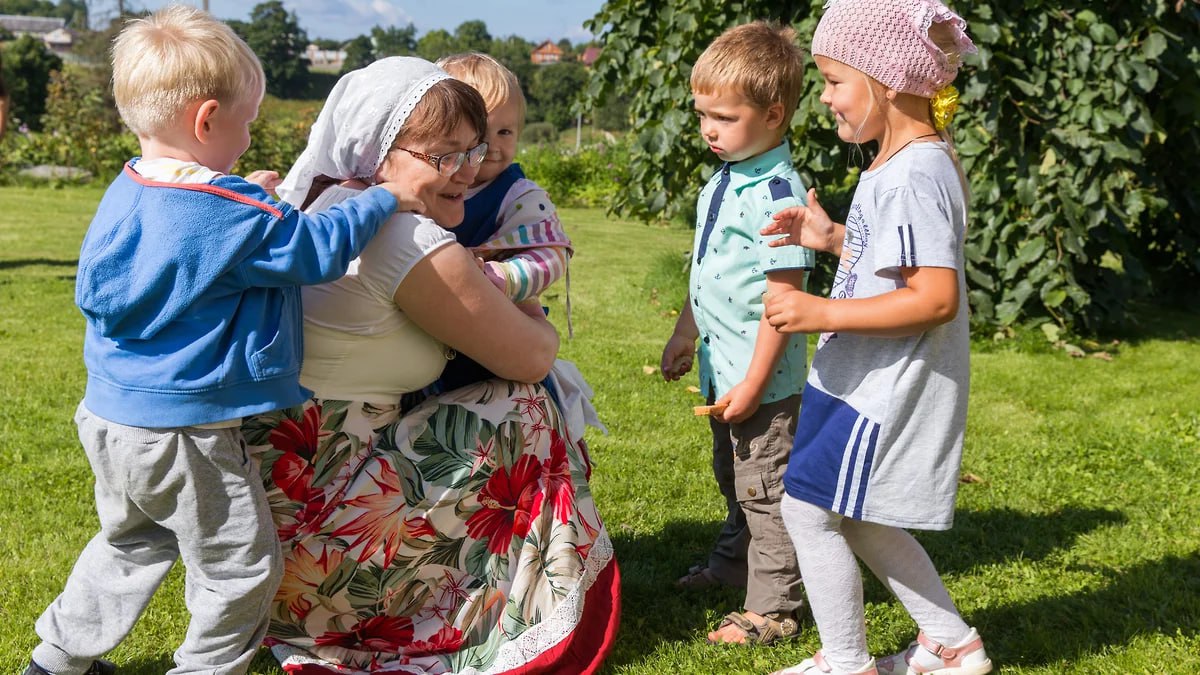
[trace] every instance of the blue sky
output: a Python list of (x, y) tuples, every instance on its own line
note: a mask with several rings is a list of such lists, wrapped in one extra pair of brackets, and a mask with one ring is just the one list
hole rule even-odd
[[(584, 41), (592, 35), (583, 28), (583, 22), (591, 18), (604, 5), (602, 0), (283, 0), (284, 6), (297, 14), (300, 23), (310, 37), (348, 39), (368, 32), (372, 26), (415, 25), (419, 36), (430, 30), (441, 28), (451, 32), (464, 21), (478, 19), (484, 21), (493, 36), (517, 35), (534, 42), (550, 39), (556, 41), (565, 37), (576, 43)], [(247, 20), (252, 7), (260, 0), (209, 0), (209, 10), (219, 18)], [(130, 6), (152, 10), (168, 4), (169, 0), (126, 0)], [(181, 0), (201, 7), (202, 0)]]

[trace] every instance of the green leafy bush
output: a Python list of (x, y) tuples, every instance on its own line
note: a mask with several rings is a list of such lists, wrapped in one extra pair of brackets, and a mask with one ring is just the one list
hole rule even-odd
[(627, 172), (628, 150), (624, 145), (598, 143), (585, 146), (579, 150), (570, 149), (557, 145), (524, 146), (515, 158), (527, 176), (547, 191), (557, 206), (608, 207), (625, 188), (628, 178)]
[(525, 126), (521, 136), (521, 141), (528, 144), (542, 144), (555, 142), (559, 138), (559, 133), (552, 123), (545, 122), (534, 122)]
[(259, 117), (251, 124), (251, 144), (245, 153), (240, 157), (233, 170), (235, 174), (244, 175), (254, 170), (263, 169), (275, 170), (282, 175), (286, 173), (306, 146), (311, 127), (319, 111), (319, 103), (287, 101), (269, 98), (261, 106)]
[[(989, 3), (956, 2), (981, 53), (968, 60), (956, 83), (963, 94), (954, 134), (972, 187), (972, 215), (967, 247), (973, 325), (979, 330), (1050, 321), (1066, 329), (1088, 331), (1123, 320), (1130, 298), (1194, 296), (1200, 277), (1200, 200), (1190, 178), (1200, 174), (1200, 137), (1194, 117), (1200, 106), (1200, 10), (1195, 3), (1154, 0), (1120, 3), (1001, 0)], [(689, 70), (703, 48), (725, 28), (762, 17), (794, 25), (807, 47), (825, 0), (610, 0), (589, 25), (604, 44), (605, 58), (597, 62), (585, 92), (585, 107), (597, 107), (614, 96), (628, 96), (635, 138), (630, 147), (629, 182), (612, 203), (615, 211), (647, 220), (691, 212), (698, 189), (716, 167), (701, 141), (690, 109)], [(847, 207), (846, 170), (871, 161), (872, 148), (849, 148), (837, 139), (830, 116), (818, 99), (821, 76), (809, 63), (804, 94), (792, 124), (793, 157), (807, 180), (822, 190), (822, 200), (836, 216)]]
[(138, 152), (137, 138), (121, 125), (104, 78), (88, 69), (69, 65), (52, 73), (47, 92), (42, 132), (17, 132), (5, 137), (2, 166), (16, 168), (42, 164), (80, 168), (90, 172), (96, 180), (110, 180), (120, 169), (123, 163)]
[[(90, 70), (69, 65), (62, 71), (54, 73), (49, 89), (44, 132), (13, 131), (0, 140), (0, 170), (11, 176), (14, 171), (28, 166), (44, 164), (82, 168), (90, 172), (96, 181), (106, 182), (112, 179), (127, 160), (140, 153), (139, 140), (120, 123), (106, 80)], [(309, 131), (318, 111), (319, 103), (288, 101), (267, 97), (260, 110), (260, 114), (251, 127), (251, 145), (234, 167), (234, 172), (241, 175), (257, 169), (271, 169), (285, 174), (306, 145)]]
[(26, 34), (3, 46), (3, 78), (7, 86), (11, 108), (10, 113), (21, 125), (34, 130), (41, 130), (41, 118), (46, 110), (47, 89), (53, 72), (62, 68), (62, 59), (48, 50), (40, 39)]

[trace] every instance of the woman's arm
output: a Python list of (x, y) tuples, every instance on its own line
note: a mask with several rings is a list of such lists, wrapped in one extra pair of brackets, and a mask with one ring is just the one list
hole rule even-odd
[(396, 305), (431, 336), (470, 357), (498, 376), (520, 382), (538, 382), (548, 374), (556, 356), (559, 344), (557, 331), (544, 317), (524, 312), (506, 297), (484, 276), (471, 254), (461, 246), (452, 244), (437, 249), (415, 264), (398, 286), (394, 296)]

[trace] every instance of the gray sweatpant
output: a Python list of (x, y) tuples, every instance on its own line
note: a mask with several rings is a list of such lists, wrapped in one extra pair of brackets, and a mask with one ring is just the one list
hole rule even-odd
[(727, 584), (746, 587), (744, 609), (763, 615), (773, 613), (789, 614), (803, 606), (803, 585), (794, 549), (780, 514), (780, 501), (784, 494), (783, 479), (793, 442), (801, 397), (797, 395), (775, 402), (762, 404), (753, 415), (739, 423), (727, 424), (712, 419), (714, 476), (727, 503), (727, 516), (709, 558), (708, 567), (714, 576)]
[(79, 435), (96, 478), (95, 497), (100, 530), (81, 553), (63, 591), (36, 622), (36, 630), (43, 642), (34, 649), (33, 660), (55, 675), (76, 675), (85, 672), (94, 659), (116, 647), (128, 634), (178, 557), (185, 565), (185, 601), (191, 617), (185, 640), (174, 655), (177, 666), (169, 674), (245, 674), (266, 632), (268, 607), (283, 574), (280, 549), (257, 466), (247, 455), (239, 428), (203, 429), (193, 427), (154, 429), (123, 426), (92, 415), (81, 403), (76, 413)]

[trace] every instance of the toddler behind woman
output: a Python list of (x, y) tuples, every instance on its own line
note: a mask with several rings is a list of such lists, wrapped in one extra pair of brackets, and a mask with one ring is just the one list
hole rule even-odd
[[(544, 190), (525, 176), (519, 164), (513, 162), (524, 121), (526, 104), (519, 82), (512, 72), (492, 57), (477, 52), (445, 57), (437, 63), (453, 77), (472, 86), (480, 92), (488, 109), (487, 152), (476, 178), (467, 193), (466, 212), (463, 223), (452, 230), (459, 243), (468, 248), (480, 259), (486, 276), (515, 303), (536, 302), (541, 293), (558, 279), (566, 277), (569, 294), (568, 260), (573, 253), (570, 240), (561, 226), (554, 204)], [(460, 354), (449, 362), (437, 386), (442, 390), (449, 390), (491, 377), (487, 370)], [(568, 293), (567, 321), (570, 328), (570, 306)]]

